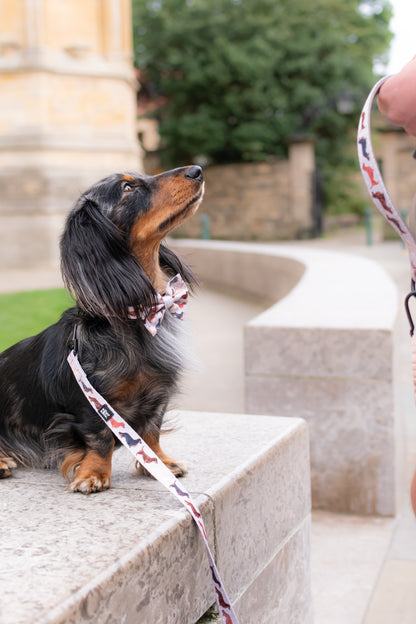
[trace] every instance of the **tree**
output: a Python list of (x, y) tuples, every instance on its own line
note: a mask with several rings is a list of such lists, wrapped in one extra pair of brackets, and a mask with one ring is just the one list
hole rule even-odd
[[(374, 79), (372, 63), (386, 52), (391, 36), (388, 27), (392, 12), (386, 0), (207, 0), (133, 0), (135, 59), (148, 90), (165, 98), (165, 104), (156, 113), (164, 146), (164, 156), (167, 164), (189, 161), (198, 157), (217, 163), (263, 160), (286, 153), (288, 142), (300, 134), (316, 139), (317, 157), (321, 167), (343, 161), (343, 148), (352, 126), (356, 124), (358, 108)], [(347, 95), (351, 107), (340, 115), (340, 108)]]

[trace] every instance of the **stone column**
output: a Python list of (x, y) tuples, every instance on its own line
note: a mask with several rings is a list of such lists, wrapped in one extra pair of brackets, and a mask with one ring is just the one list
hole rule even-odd
[(312, 182), (315, 169), (314, 145), (311, 140), (300, 139), (291, 143), (289, 147), (290, 190), (291, 196), (292, 215), (293, 219), (298, 225), (299, 234), (310, 234), (313, 226), (313, 216), (312, 212), (313, 202), (313, 189)]
[(387, 129), (389, 130), (383, 130), (382, 134), (381, 149), (383, 176), (386, 187), (393, 202), (397, 202), (397, 154), (399, 147), (399, 139), (402, 131), (398, 128)]
[[(403, 132), (399, 127), (388, 127), (381, 131), (381, 143), (380, 147), (382, 164), (382, 173), (385, 185), (392, 200), (396, 207), (400, 210), (398, 202), (398, 156), (400, 141), (400, 137)], [(387, 221), (383, 218), (382, 223), (382, 230), (383, 240), (395, 240), (399, 238), (395, 231)]]
[(132, 62), (131, 10), (129, 0), (0, 0), (0, 267), (24, 267), (49, 264), (57, 261), (59, 232), (65, 215), (79, 194), (92, 183), (111, 172), (137, 170), (142, 164), (136, 133), (136, 84)]

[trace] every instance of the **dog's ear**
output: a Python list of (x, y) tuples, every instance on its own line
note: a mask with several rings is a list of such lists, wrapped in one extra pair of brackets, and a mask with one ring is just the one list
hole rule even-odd
[(191, 290), (198, 285), (198, 280), (188, 265), (163, 242), (160, 246), (159, 251), (159, 262), (161, 267), (169, 277), (173, 277), (179, 272), (189, 288)]
[(153, 306), (156, 299), (156, 292), (140, 265), (130, 252), (125, 234), (101, 211), (97, 203), (87, 198), (82, 198), (77, 205), (68, 216), (61, 242), (61, 270), (65, 285), (69, 291), (73, 293), (80, 308), (93, 315), (105, 318), (114, 326), (127, 321), (127, 306), (133, 306), (137, 312), (140, 306)]

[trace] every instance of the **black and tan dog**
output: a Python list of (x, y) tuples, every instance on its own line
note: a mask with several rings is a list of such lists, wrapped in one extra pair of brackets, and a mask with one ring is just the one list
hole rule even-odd
[[(76, 306), (66, 311), (58, 322), (36, 336), (24, 340), (0, 354), (0, 477), (8, 477), (16, 464), (32, 467), (59, 467), (70, 483), (71, 490), (86, 493), (100, 491), (110, 487), (112, 453), (115, 445), (115, 437), (94, 412), (79, 389), (66, 360), (74, 324), (78, 320), (78, 351), (80, 361), (91, 383), (139, 434), (177, 477), (183, 475), (186, 469), (160, 449), (159, 436), (163, 418), (183, 364), (180, 321), (167, 313), (157, 334), (152, 337), (139, 317), (142, 310), (153, 307), (158, 293), (164, 293), (168, 279), (179, 273), (190, 288), (196, 282), (192, 272), (162, 241), (171, 230), (196, 211), (203, 195), (204, 185), (201, 167), (192, 166), (177, 169), (154, 176), (115, 174), (99, 182), (82, 195), (68, 217), (61, 241), (62, 274), (67, 287), (75, 296)], [(137, 311), (137, 320), (128, 319), (127, 309)]]

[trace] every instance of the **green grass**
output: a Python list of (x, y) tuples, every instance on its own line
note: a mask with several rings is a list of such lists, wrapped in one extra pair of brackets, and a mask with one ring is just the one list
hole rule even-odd
[(64, 289), (55, 289), (51, 290), (42, 290), (5, 294), (0, 294), (0, 352), (22, 339), (36, 334), (57, 321), (64, 310), (74, 305), (74, 301)]

